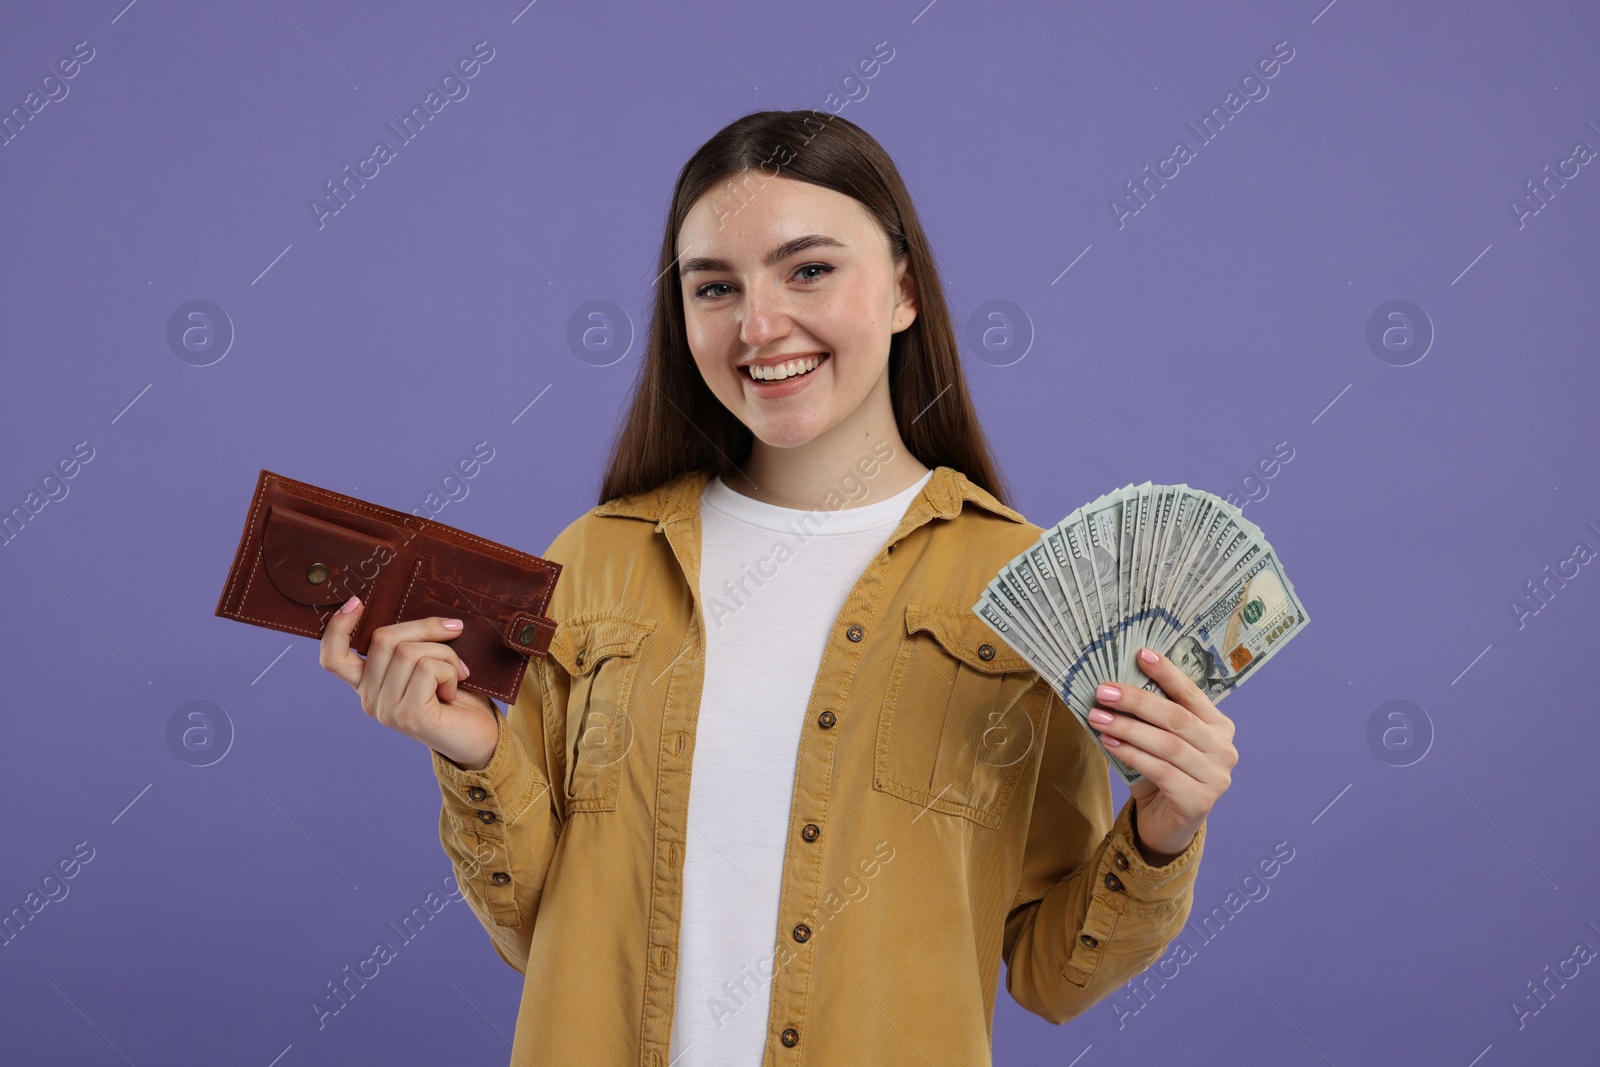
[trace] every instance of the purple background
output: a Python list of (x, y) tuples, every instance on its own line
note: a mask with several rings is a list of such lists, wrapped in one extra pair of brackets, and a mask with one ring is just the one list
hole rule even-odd
[[(1018, 305), (1025, 358), (967, 343), (968, 378), (1023, 512), (1045, 526), (1105, 489), (1147, 479), (1228, 492), (1281, 440), (1295, 451), (1246, 510), (1277, 546), (1313, 621), (1261, 676), (1225, 704), (1242, 758), (1212, 818), (1194, 912), (1209, 913), (1281, 841), (1295, 857), (1145, 1005), (1127, 993), (1056, 1029), (999, 994), (994, 1048), (998, 1064), (1569, 1064), (1594, 1061), (1600, 968), (1591, 963), (1519, 1026), (1510, 1001), (1584, 942), (1600, 950), (1593, 662), (1600, 576), (1586, 565), (1519, 626), (1508, 601), (1600, 535), (1594, 452), (1600, 163), (1585, 166), (1520, 228), (1507, 202), (1582, 141), (1600, 149), (1599, 14), (1586, 3), (1267, 4), (706, 3), (135, 3), (29, 7), (0, 30), (0, 107), (9, 112), (82, 39), (95, 56), (0, 152), (4, 383), (0, 412), (0, 511), (17, 507), (79, 440), (94, 456), (0, 553), (8, 688), (0, 913), (12, 910), (79, 841), (95, 855), (0, 953), (0, 1060), (32, 1064), (505, 1063), (521, 987), (464, 905), (454, 901), (320, 1032), (308, 1002), (448, 875), (426, 749), (362, 716), (352, 692), (318, 667), (314, 643), (212, 616), (261, 467), (410, 511), (483, 439), (496, 457), (437, 518), (536, 553), (588, 505), (641, 348), (581, 360), (567, 342), (567, 319), (587, 300), (615, 302), (641, 331), (670, 184), (687, 155), (726, 121), (755, 108), (837, 108), (839, 81), (882, 40), (895, 55), (840, 112), (878, 136), (904, 172), (935, 245), (960, 329), (991, 299)], [(496, 51), (458, 99), (320, 229), (307, 204), (482, 40)], [(1379, 358), (1367, 341), (1368, 318), (1396, 298), (1421, 306), (1436, 334), (1424, 358)], [(1205, 146), (1188, 129), (1283, 40), (1295, 57)], [(168, 344), (168, 319), (194, 299), (218, 304), (235, 334), (219, 361)], [(232, 725), (224, 759), (192, 767), (168, 741), (168, 721), (190, 700), (212, 702), (212, 744)], [(1120, 228), (1107, 202), (1183, 137), (1196, 157)], [(1417, 708), (1384, 745), (1369, 743), (1369, 721), (1393, 699)]]

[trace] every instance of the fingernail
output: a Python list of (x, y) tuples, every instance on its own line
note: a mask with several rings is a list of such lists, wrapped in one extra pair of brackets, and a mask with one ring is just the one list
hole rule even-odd
[(340, 609), (340, 614), (348, 614), (354, 611), (361, 603), (359, 596), (353, 596), (344, 603)]
[(1112, 747), (1119, 746), (1124, 742), (1110, 735), (1102, 734), (1101, 737), (1105, 744)]
[(442, 621), (443, 627), (448, 630), (458, 630), (462, 629), (463, 624), (461, 620), (457, 619), (446, 619)]
[(1159, 656), (1154, 652), (1148, 648), (1144, 648), (1139, 652), (1139, 657), (1144, 663), (1153, 664), (1159, 661)]
[(470, 676), (470, 668), (463, 661), (462, 666), (462, 677), (465, 678)]
[(1108, 724), (1114, 721), (1114, 717), (1111, 713), (1099, 708), (1095, 708), (1090, 711), (1088, 717), (1091, 721), (1102, 724)]
[(1097, 690), (1097, 698), (1103, 701), (1112, 702), (1119, 700), (1121, 696), (1120, 690), (1115, 686), (1108, 684), (1101, 684)]

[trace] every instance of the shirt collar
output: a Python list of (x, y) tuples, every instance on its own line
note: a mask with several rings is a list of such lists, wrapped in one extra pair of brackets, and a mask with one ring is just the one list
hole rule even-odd
[[(686, 519), (697, 513), (701, 491), (714, 474), (708, 467), (694, 469), (659, 487), (608, 501), (594, 509), (594, 515), (637, 518), (655, 522), (660, 525)], [(931, 510), (921, 521), (931, 518), (951, 519), (959, 513), (964, 502), (970, 502), (995, 514), (1020, 523), (1027, 521), (1020, 513), (1001, 503), (989, 492), (972, 482), (961, 471), (943, 465), (936, 467), (921, 493), (911, 504), (907, 518), (925, 503)]]

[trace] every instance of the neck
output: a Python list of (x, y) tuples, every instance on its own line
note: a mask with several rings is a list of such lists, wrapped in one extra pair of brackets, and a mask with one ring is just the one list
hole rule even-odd
[(738, 493), (777, 506), (806, 510), (820, 508), (829, 497), (846, 499), (845, 508), (865, 505), (891, 497), (907, 489), (929, 470), (908, 451), (898, 431), (889, 402), (886, 376), (877, 395), (869, 397), (858, 414), (798, 447), (777, 447), (755, 438), (749, 460), (723, 480)]

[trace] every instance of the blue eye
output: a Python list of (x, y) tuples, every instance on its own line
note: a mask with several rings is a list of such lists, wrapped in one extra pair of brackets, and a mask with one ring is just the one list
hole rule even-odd
[[(803, 265), (795, 270), (795, 277), (805, 284), (813, 284), (837, 269), (830, 265), (815, 262)], [(694, 297), (703, 300), (713, 300), (725, 296), (731, 287), (729, 283), (715, 282), (706, 284), (694, 290)], [(818, 273), (807, 273), (814, 271)]]

